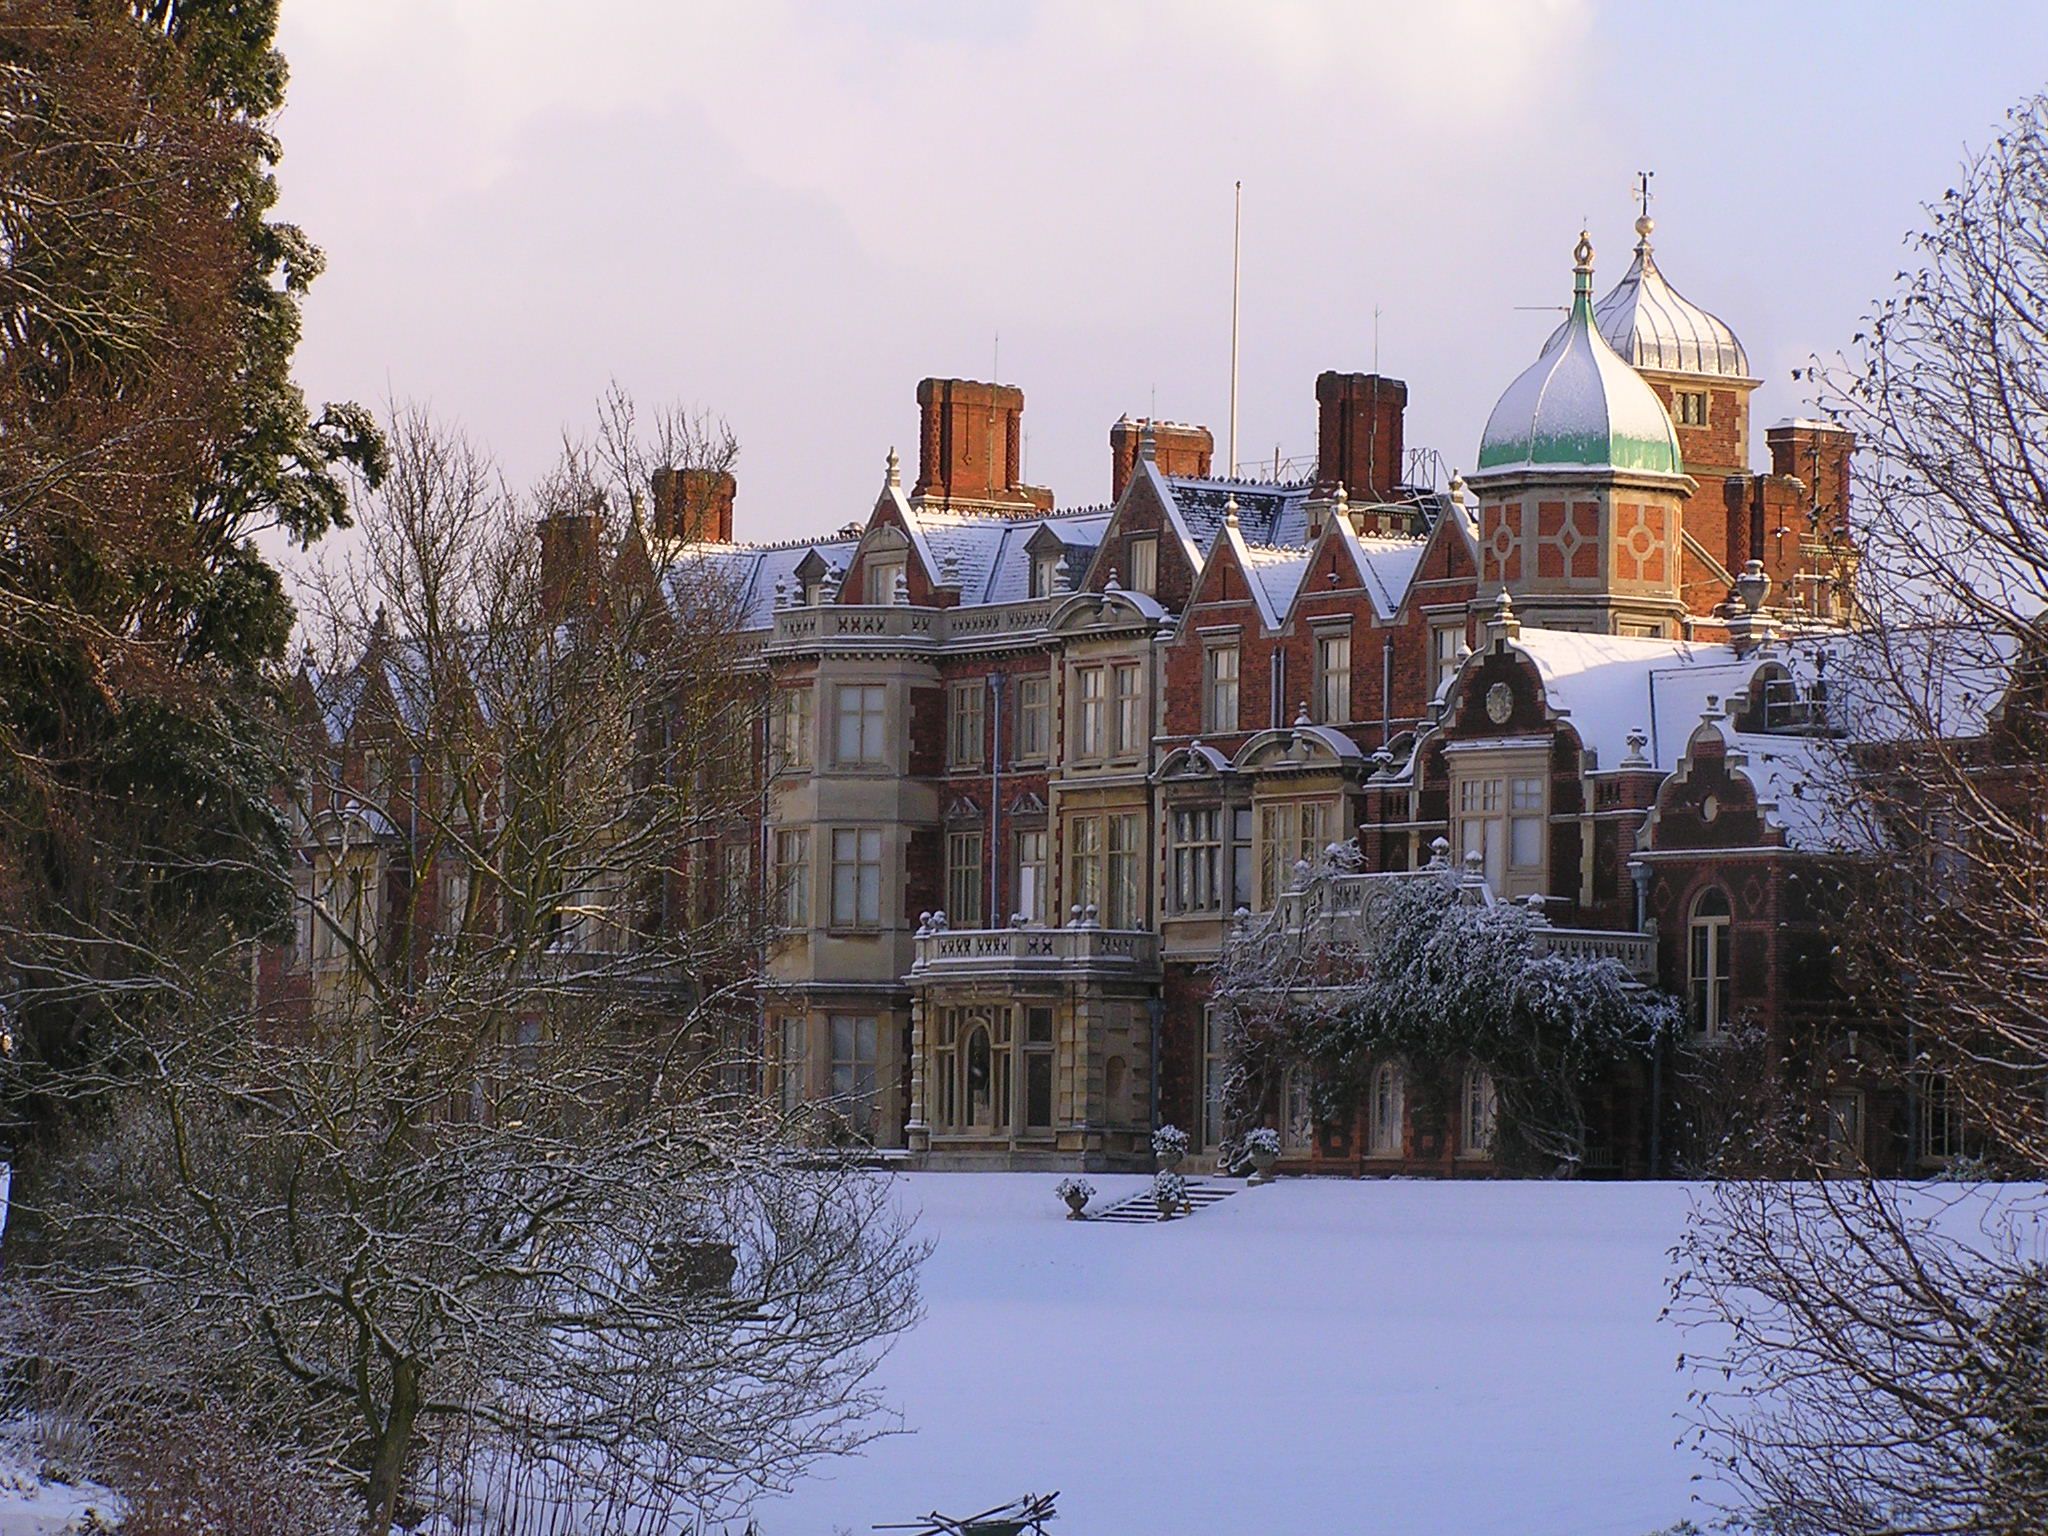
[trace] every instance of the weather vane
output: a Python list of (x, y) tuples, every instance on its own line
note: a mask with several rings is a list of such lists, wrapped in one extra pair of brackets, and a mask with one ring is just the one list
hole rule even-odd
[(1643, 170), (1637, 174), (1637, 191), (1641, 217), (1648, 218), (1652, 195), (1650, 183), (1655, 171)]

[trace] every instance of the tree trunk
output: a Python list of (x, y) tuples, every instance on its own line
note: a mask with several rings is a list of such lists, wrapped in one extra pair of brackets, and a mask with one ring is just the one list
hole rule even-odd
[(388, 1536), (396, 1516), (419, 1407), (418, 1366), (405, 1360), (393, 1366), (390, 1398), (381, 1433), (374, 1443), (366, 1493), (367, 1515), (365, 1529), (369, 1536)]

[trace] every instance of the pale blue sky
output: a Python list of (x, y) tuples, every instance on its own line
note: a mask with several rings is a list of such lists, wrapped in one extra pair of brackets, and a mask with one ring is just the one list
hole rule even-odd
[(926, 373), (987, 377), (999, 331), (1002, 378), (1026, 390), (1030, 477), (1073, 506), (1107, 495), (1109, 423), (1122, 411), (1202, 421), (1223, 438), (1227, 397), (1230, 182), (1246, 181), (1241, 457), (1313, 451), (1315, 373), (1372, 367), (1375, 305), (1381, 368), (1410, 382), (1409, 440), (1468, 468), (1490, 404), (1538, 347), (1569, 291), (1569, 248), (1590, 217), (1602, 292), (1628, 261), (1633, 171), (1655, 169), (1658, 256), (1672, 282), (1735, 326), (1760, 377), (1759, 424), (1800, 408), (1788, 371), (1814, 350), (1841, 347), (1905, 258), (1899, 238), (2013, 101), (2048, 82), (2048, 9), (2035, 4), (1799, 4), (1727, 0), (1710, 7), (1464, 0), (1433, 5), (1195, 0), (699, 5), (643, 0), (285, 0), (283, 39), (294, 77), (283, 123), (285, 210), (327, 248), (331, 265), (312, 295), (298, 371), (312, 397), (419, 398), (462, 423), (522, 480), (538, 472), (612, 375), (643, 396), (720, 409), (741, 435), (739, 533), (772, 539), (821, 532), (867, 512), (890, 444), (915, 454), (914, 382)]

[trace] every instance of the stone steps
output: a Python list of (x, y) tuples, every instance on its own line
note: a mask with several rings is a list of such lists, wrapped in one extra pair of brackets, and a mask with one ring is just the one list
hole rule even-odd
[[(1119, 1224), (1153, 1224), (1161, 1220), (1149, 1187), (1098, 1212), (1089, 1213), (1088, 1221)], [(1244, 1186), (1234, 1181), (1210, 1180), (1188, 1178), (1185, 1185), (1187, 1208), (1175, 1217), (1197, 1214), (1232, 1195)]]

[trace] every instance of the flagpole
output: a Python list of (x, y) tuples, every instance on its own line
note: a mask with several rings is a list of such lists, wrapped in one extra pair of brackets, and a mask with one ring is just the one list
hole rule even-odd
[(1240, 303), (1242, 179), (1235, 182), (1235, 200), (1233, 230), (1233, 268), (1231, 306), (1231, 349), (1226, 474), (1235, 475), (1238, 457), (1239, 318)]

